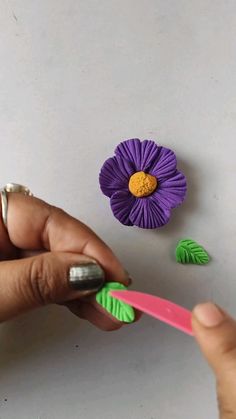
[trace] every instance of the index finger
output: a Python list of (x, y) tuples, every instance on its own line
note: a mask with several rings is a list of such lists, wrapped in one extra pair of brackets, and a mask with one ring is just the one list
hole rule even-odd
[(11, 243), (18, 248), (25, 250), (42, 250), (81, 253), (94, 259), (103, 267), (106, 274), (107, 279), (128, 284), (129, 280), (127, 274), (119, 261), (108, 246), (88, 227), (81, 222), (72, 217), (60, 209), (52, 206), (37, 198), (16, 193), (8, 193), (8, 232)]

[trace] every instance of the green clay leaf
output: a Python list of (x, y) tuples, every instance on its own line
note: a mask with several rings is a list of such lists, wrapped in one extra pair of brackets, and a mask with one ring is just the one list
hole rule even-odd
[(110, 295), (110, 291), (117, 290), (125, 290), (128, 288), (123, 285), (119, 283), (115, 282), (109, 282), (111, 283), (106, 283), (104, 287), (96, 294), (96, 300), (98, 304), (99, 304), (111, 314), (121, 322), (130, 323), (135, 320), (135, 313), (133, 307), (115, 298)]
[(176, 248), (176, 260), (178, 263), (187, 264), (196, 264), (200, 265), (208, 263), (210, 259), (208, 254), (204, 248), (196, 242), (190, 239), (182, 239), (178, 244)]

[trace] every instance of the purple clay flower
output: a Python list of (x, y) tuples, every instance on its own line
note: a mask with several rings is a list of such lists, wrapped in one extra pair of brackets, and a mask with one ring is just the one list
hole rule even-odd
[(101, 170), (99, 178), (100, 186), (103, 193), (110, 198), (110, 203), (114, 216), (123, 224), (129, 226), (137, 226), (141, 228), (152, 229), (163, 226), (169, 221), (172, 209), (180, 205), (184, 200), (187, 188), (186, 179), (184, 175), (177, 170), (177, 162), (176, 157), (173, 151), (167, 148), (157, 145), (154, 141), (148, 140), (130, 139), (119, 144), (115, 150), (115, 156), (106, 160)]

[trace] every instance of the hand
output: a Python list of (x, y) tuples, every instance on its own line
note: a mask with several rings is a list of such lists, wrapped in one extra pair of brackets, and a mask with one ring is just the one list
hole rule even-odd
[(211, 303), (197, 305), (193, 311), (192, 323), (194, 334), (198, 342), (203, 353), (208, 361), (214, 372), (216, 377), (217, 385), (218, 400), (221, 419), (236, 419), (236, 322), (228, 314), (218, 307)]
[(89, 277), (87, 283), (91, 281), (91, 290), (84, 292), (81, 288), (81, 281), (70, 283), (69, 278), (69, 271), (72, 266), (97, 262), (104, 271), (106, 280), (120, 282), (125, 285), (129, 285), (130, 280), (120, 263), (106, 244), (101, 241), (88, 227), (59, 209), (51, 206), (36, 198), (16, 193), (9, 193), (8, 198), (8, 229), (5, 228), (0, 214), (0, 323), (25, 311), (52, 303), (65, 304), (75, 314), (87, 320), (104, 330), (113, 330), (121, 327), (121, 323), (106, 312), (97, 304), (94, 296), (87, 297), (89, 293), (95, 293), (98, 282), (103, 280), (102, 276), (97, 278), (97, 285)]

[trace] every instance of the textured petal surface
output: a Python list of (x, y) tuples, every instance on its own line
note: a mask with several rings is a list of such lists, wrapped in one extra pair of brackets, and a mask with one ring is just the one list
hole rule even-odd
[(115, 217), (123, 224), (128, 226), (132, 226), (133, 224), (130, 219), (130, 213), (135, 203), (136, 199), (129, 191), (118, 191), (112, 195), (110, 202), (111, 206), (111, 208)]
[(128, 188), (128, 182), (130, 177), (133, 173), (132, 167), (129, 162), (125, 161), (120, 158), (115, 156), (106, 160), (102, 167), (99, 177), (99, 181), (100, 185), (102, 191), (106, 196), (111, 197), (113, 193), (119, 190), (126, 189)]
[[(183, 201), (185, 197), (187, 188), (185, 176), (176, 169), (177, 163), (175, 153), (169, 149), (158, 145), (153, 140), (147, 140), (131, 139), (122, 142), (117, 147), (115, 151), (115, 156), (107, 160), (104, 164), (101, 170), (99, 179), (101, 188), (104, 194), (111, 198), (110, 204), (114, 215), (122, 224), (130, 226), (133, 225), (148, 229), (161, 227), (169, 221), (170, 215), (170, 210), (180, 205)], [(131, 176), (135, 173), (140, 171), (151, 174), (157, 178), (158, 183), (156, 191), (151, 195), (147, 197), (137, 198), (132, 195), (129, 190), (129, 181)]]
[(157, 200), (160, 205), (170, 209), (170, 208), (174, 208), (178, 206), (183, 202), (186, 195), (187, 189), (187, 185), (185, 176), (180, 172), (176, 171), (174, 175), (158, 185), (157, 191), (153, 193), (152, 197)]
[(192, 239), (182, 239), (178, 244), (176, 248), (176, 258), (177, 262), (184, 264), (190, 264), (188, 263), (203, 265), (201, 264), (206, 264), (208, 263), (210, 259), (208, 254), (204, 248)]
[(163, 147), (159, 147), (158, 150), (158, 154), (155, 158), (155, 160), (153, 164), (149, 169), (149, 173), (155, 176), (156, 176), (159, 181), (162, 181), (168, 178), (174, 174), (176, 170), (177, 165), (177, 161), (175, 153), (171, 150), (167, 148)]
[(152, 196), (148, 196), (150, 197), (137, 199), (136, 204), (135, 202), (129, 216), (132, 223), (136, 226), (141, 228), (152, 229), (164, 226), (168, 222), (170, 218), (170, 210), (167, 208), (158, 204), (157, 200)]
[(128, 304), (121, 301), (115, 298), (110, 295), (110, 291), (119, 290), (125, 290), (128, 288), (123, 285), (119, 283), (114, 282), (110, 282), (105, 284), (103, 288), (96, 294), (96, 301), (115, 318), (122, 322), (129, 323), (133, 322), (135, 319), (135, 313), (133, 307)]
[(150, 167), (154, 165), (158, 155), (160, 149), (154, 141), (150, 140), (145, 140), (141, 142), (139, 139), (132, 139), (121, 142), (117, 147), (114, 153), (124, 160), (129, 161), (135, 171), (143, 171), (148, 172)]

